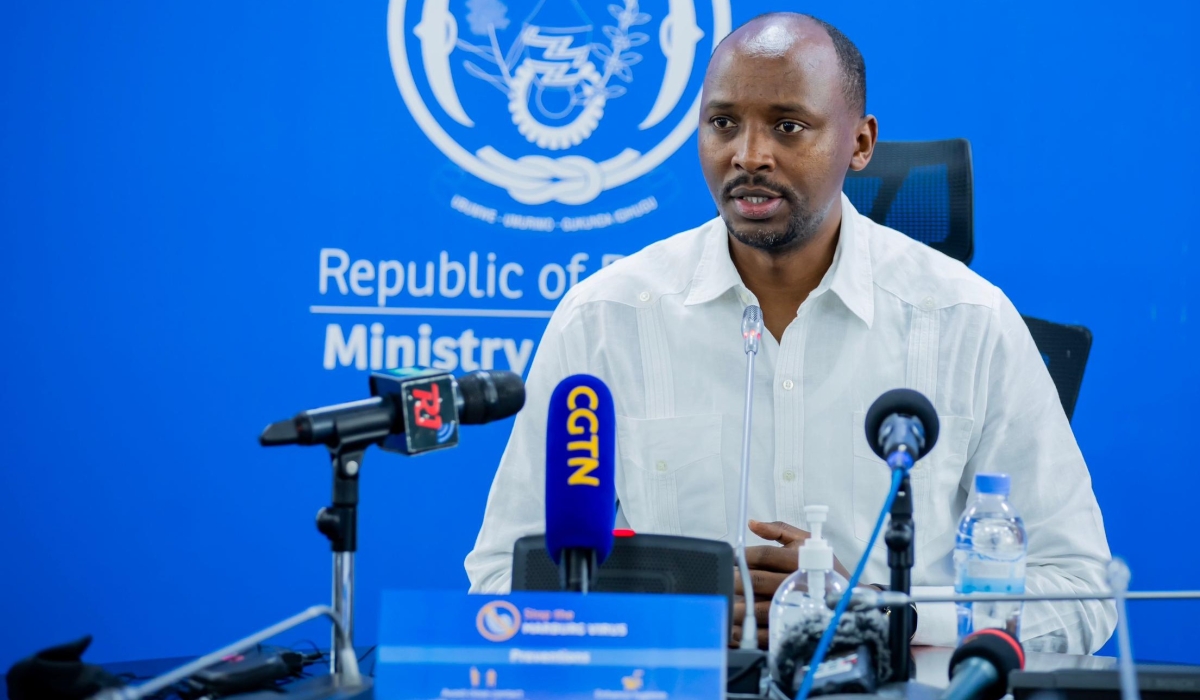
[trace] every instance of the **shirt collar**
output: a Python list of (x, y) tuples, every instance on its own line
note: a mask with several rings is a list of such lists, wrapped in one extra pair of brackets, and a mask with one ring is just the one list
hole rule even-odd
[[(873, 323), (874, 309), (873, 277), (867, 226), (844, 193), (842, 199), (842, 220), (838, 244), (834, 259), (823, 280), (813, 292), (814, 298), (827, 290), (833, 291), (849, 309), (870, 327)], [(727, 231), (722, 219), (716, 218), (708, 224), (704, 237), (704, 249), (693, 276), (690, 290), (684, 304), (688, 306), (709, 302), (723, 295), (727, 290), (745, 287), (729, 255)]]

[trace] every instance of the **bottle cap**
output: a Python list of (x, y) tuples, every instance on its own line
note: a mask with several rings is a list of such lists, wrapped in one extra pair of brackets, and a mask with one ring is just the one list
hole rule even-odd
[(981, 473), (976, 475), (975, 480), (976, 491), (980, 494), (999, 495), (1006, 496), (1010, 494), (1011, 480), (1009, 474), (989, 474)]
[(810, 536), (801, 546), (799, 550), (799, 569), (806, 571), (833, 571), (834, 556), (832, 548), (823, 537), (823, 525), (827, 518), (829, 507), (821, 505), (805, 506), (805, 515), (810, 532)]

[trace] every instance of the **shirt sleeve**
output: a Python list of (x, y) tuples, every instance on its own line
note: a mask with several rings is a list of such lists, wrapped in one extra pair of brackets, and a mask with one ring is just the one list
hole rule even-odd
[(564, 331), (569, 325), (566, 319), (571, 316), (567, 296), (553, 315), (536, 352), (525, 384), (526, 394), (525, 407), (517, 414), (509, 441), (503, 454), (489, 493), (482, 525), (474, 548), (465, 559), (465, 567), (471, 584), (470, 593), (508, 593), (511, 588), (512, 553), (515, 541), (521, 537), (545, 532), (545, 460), (546, 422), (550, 397), (558, 383), (571, 373), (568, 367), (569, 341)]
[[(1100, 512), (1086, 466), (1048, 370), (1022, 318), (1007, 297), (998, 291), (978, 383), (977, 414), (985, 416), (981, 433), (967, 463), (961, 486), (973, 496), (974, 474), (998, 472), (1011, 474), (1011, 501), (1023, 518), (1028, 538), (1026, 589), (1027, 594), (1076, 593), (1107, 589), (1105, 570), (1111, 557)], [(1022, 615), (1020, 638), (1033, 650), (1092, 654), (1108, 640), (1116, 624), (1115, 605), (1110, 601), (1026, 602)], [(927, 644), (953, 644), (957, 626), (953, 605), (943, 604), (919, 608), (919, 622), (918, 639)], [(946, 592), (939, 588), (914, 592)]]

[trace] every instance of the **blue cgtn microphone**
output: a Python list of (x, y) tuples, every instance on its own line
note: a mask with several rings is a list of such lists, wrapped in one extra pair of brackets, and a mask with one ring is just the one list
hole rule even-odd
[(594, 582), (599, 565), (603, 563), (612, 549), (616, 499), (614, 482), (615, 410), (611, 393), (603, 381), (591, 375), (577, 374), (562, 380), (552, 394), (548, 412), (546, 457), (545, 536), (548, 554), (560, 569), (560, 582), (564, 590), (587, 592)]
[(936, 443), (939, 430), (938, 416), (933, 404), (921, 393), (911, 389), (895, 389), (884, 393), (874, 402), (866, 414), (865, 427), (867, 440), (873, 451), (893, 469), (910, 469), (916, 461), (930, 452)]

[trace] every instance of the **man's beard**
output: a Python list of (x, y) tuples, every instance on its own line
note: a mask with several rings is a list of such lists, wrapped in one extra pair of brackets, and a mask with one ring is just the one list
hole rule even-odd
[(815, 210), (792, 189), (770, 182), (761, 176), (743, 175), (727, 183), (723, 189), (723, 195), (727, 198), (734, 188), (742, 186), (754, 186), (767, 187), (778, 192), (788, 205), (791, 212), (784, 231), (774, 231), (757, 225), (753, 222), (748, 222), (740, 227), (735, 227), (728, 218), (723, 217), (728, 231), (736, 239), (746, 245), (768, 252), (778, 252), (800, 248), (814, 237), (824, 218), (824, 213)]

